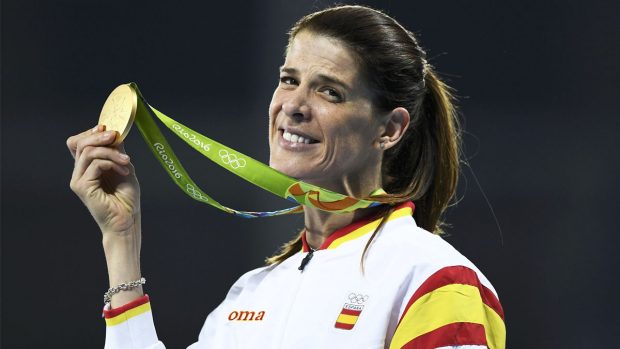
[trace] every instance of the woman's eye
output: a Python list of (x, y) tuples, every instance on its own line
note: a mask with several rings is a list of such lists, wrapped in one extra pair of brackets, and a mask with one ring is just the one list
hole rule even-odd
[(289, 85), (296, 85), (297, 83), (295, 79), (287, 76), (283, 76), (285, 77), (280, 77), (280, 81), (282, 84)]
[(331, 88), (325, 88), (324, 87), (323, 92), (331, 98), (338, 101), (341, 101), (342, 99), (341, 95), (335, 89)]

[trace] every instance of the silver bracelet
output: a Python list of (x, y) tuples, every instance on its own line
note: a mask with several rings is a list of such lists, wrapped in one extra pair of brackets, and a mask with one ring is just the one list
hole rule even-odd
[(116, 286), (110, 288), (104, 295), (104, 303), (110, 303), (111, 299), (113, 295), (123, 291), (131, 290), (145, 284), (147, 280), (143, 277), (142, 277), (138, 280), (132, 281), (130, 282), (122, 283)]

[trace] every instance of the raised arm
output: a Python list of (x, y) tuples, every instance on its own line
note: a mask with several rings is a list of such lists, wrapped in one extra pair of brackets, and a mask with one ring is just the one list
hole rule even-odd
[[(87, 207), (102, 232), (102, 240), (107, 263), (110, 287), (140, 278), (140, 257), (141, 235), (140, 212), (140, 190), (134, 168), (122, 146), (110, 147), (116, 135), (116, 131), (104, 131), (104, 126), (99, 126), (68, 138), (67, 145), (75, 160), (74, 168), (70, 184), (71, 188)], [(111, 303), (112, 307), (117, 307), (143, 296), (142, 286), (128, 291), (122, 291), (112, 296)]]
[[(110, 287), (141, 279), (140, 262), (141, 236), (140, 190), (134, 168), (122, 145), (115, 147), (111, 146), (116, 136), (116, 131), (105, 131), (105, 126), (99, 125), (94, 128), (68, 138), (67, 145), (75, 161), (70, 187), (87, 207), (101, 230), (103, 246), (107, 264)], [(154, 326), (148, 297), (144, 296), (142, 286), (119, 292), (111, 296), (111, 302), (104, 307), (107, 327), (105, 349), (164, 349), (164, 345), (158, 340)]]

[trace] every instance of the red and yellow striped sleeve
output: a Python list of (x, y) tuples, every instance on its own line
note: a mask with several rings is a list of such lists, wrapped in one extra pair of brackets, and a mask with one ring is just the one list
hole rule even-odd
[(114, 326), (124, 322), (132, 318), (151, 310), (150, 304), (150, 300), (147, 294), (133, 301), (118, 308), (110, 309), (104, 309), (103, 314), (104, 319), (105, 317), (106, 326)]
[(118, 308), (110, 309), (109, 304), (104, 308), (103, 314), (106, 324), (106, 338), (104, 348), (107, 349), (165, 349), (165, 346), (158, 340), (153, 321), (150, 302), (148, 295), (145, 295), (133, 301)]
[(504, 322), (504, 314), (501, 304), (493, 291), (481, 283), (476, 272), (464, 266), (450, 266), (439, 270), (430, 276), (414, 293), (409, 300), (400, 319), (388, 349), (431, 349), (442, 347), (469, 345), (485, 346), (491, 349), (504, 349), (506, 333)]

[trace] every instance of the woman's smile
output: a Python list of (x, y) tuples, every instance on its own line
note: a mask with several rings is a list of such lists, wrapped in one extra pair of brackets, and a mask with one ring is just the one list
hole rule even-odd
[(283, 148), (290, 151), (307, 151), (317, 149), (319, 141), (308, 134), (295, 128), (279, 128), (278, 133), (278, 137), (279, 145)]

